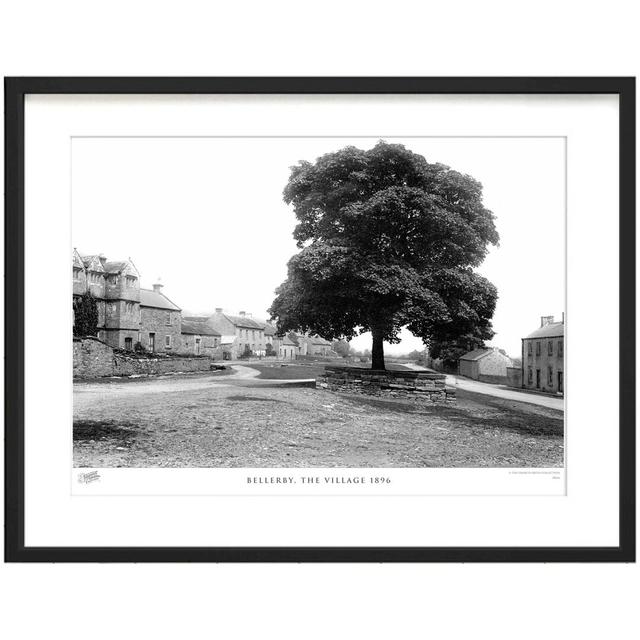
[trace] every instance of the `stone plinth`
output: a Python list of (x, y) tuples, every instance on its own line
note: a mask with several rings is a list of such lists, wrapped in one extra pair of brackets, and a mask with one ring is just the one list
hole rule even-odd
[(446, 388), (445, 383), (446, 375), (437, 372), (376, 370), (334, 365), (326, 365), (325, 374), (318, 378), (317, 387), (333, 391), (361, 394), (386, 398), (396, 398), (421, 402), (432, 404), (437, 403), (442, 404), (455, 402), (455, 390)]

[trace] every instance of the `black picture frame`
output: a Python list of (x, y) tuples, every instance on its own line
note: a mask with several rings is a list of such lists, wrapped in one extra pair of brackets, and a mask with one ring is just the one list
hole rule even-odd
[[(175, 77), (5, 77), (5, 522), (5, 561), (10, 562), (635, 562), (635, 148), (635, 78), (625, 77)], [(620, 278), (620, 354), (619, 491), (619, 545), (614, 547), (217, 547), (26, 547), (24, 543), (24, 276), (24, 155), (25, 151), (24, 106), (26, 94), (228, 94), (615, 94), (619, 96)]]

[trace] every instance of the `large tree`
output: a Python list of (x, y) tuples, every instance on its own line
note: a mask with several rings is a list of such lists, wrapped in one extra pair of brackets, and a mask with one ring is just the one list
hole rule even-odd
[(405, 327), (428, 344), (471, 333), (486, 339), (492, 337), (491, 322), (497, 296), (495, 286), (473, 271), (485, 258), (489, 245), (498, 243), (493, 214), (483, 206), (481, 183), (442, 164), (431, 164), (402, 145), (381, 141), (369, 151), (350, 146), (321, 157), (314, 163), (303, 161), (294, 166), (284, 192), (284, 200), (293, 207), (298, 222), (293, 235), (301, 251), (289, 259), (287, 280), (278, 288), (270, 310), (281, 334), (291, 330), (316, 333), (327, 339), (349, 339), (366, 331), (372, 332), (372, 369), (384, 369), (383, 342), (398, 343), (400, 329)]

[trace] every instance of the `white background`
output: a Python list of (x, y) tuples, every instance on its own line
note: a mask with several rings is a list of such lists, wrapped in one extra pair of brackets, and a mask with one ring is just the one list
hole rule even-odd
[[(634, 75), (638, 73), (637, 22), (632, 2), (586, 3), (539, 2), (534, 6), (488, 1), (482, 3), (334, 2), (304, 6), (298, 2), (225, 4), (202, 3), (114, 2), (92, 8), (83, 2), (15, 3), (1, 17), (0, 56), (4, 75), (253, 75)], [(269, 637), (306, 637), (569, 638), (630, 637), (638, 626), (636, 606), (640, 575), (637, 566), (580, 565), (326, 566), (14, 566), (0, 568), (2, 620), (12, 638)]]

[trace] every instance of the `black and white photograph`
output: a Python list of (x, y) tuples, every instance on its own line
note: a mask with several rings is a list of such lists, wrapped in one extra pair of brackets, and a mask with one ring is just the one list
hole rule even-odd
[(76, 470), (110, 468), (424, 468), (562, 469), (564, 465), (566, 225), (566, 139), (561, 136), (378, 136), (345, 137), (251, 136), (75, 136), (71, 141), (71, 205), (73, 337), (73, 464)]

